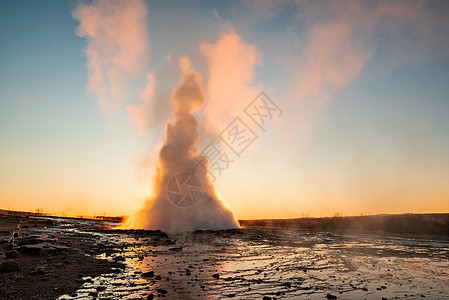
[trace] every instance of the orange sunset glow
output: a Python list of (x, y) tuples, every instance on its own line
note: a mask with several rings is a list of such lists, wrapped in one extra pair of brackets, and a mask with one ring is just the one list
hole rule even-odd
[[(271, 219), (344, 215), (350, 216), (405, 213), (444, 213), (449, 211), (449, 122), (447, 116), (449, 109), (449, 45), (445, 2), (435, 1), (352, 1), (342, 4), (336, 1), (321, 3), (303, 1), (222, 3), (218, 2), (98, 1), (52, 3), (2, 4), (0, 64), (0, 209), (33, 212), (37, 210), (56, 215), (129, 216), (143, 224), (162, 225), (152, 209), (160, 196), (166, 205), (169, 179), (181, 172), (193, 172), (201, 183), (198, 188), (212, 199), (218, 215), (229, 214), (229, 225), (240, 219)], [(186, 143), (187, 130), (191, 136), (190, 143), (164, 162), (163, 146)], [(176, 90), (194, 88), (186, 83), (188, 73), (195, 74), (196, 94), (178, 100)], [(189, 124), (179, 122), (179, 109), (192, 102), (188, 112)], [(186, 132), (169, 135), (173, 126)], [(196, 162), (201, 161), (204, 174), (200, 176)], [(167, 171), (166, 164), (174, 162), (177, 166)]]

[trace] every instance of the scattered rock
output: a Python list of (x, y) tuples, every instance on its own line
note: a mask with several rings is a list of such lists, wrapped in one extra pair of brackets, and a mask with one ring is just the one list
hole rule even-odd
[(45, 267), (46, 266), (41, 265), (39, 266), (37, 266), (31, 269), (31, 270), (28, 274), (34, 275), (35, 274), (42, 275), (46, 274)]
[(20, 270), (20, 266), (19, 265), (16, 261), (9, 260), (2, 262), (0, 265), (0, 272), (12, 272)]
[(32, 236), (28, 236), (22, 239), (19, 243), (20, 246), (27, 245), (36, 244), (40, 244), (47, 243), (51, 244), (56, 242), (56, 240), (54, 239), (43, 236), (35, 235), (30, 235)]
[(331, 294), (327, 294), (326, 297), (326, 299), (337, 299), (337, 296)]
[(237, 295), (233, 294), (228, 294), (227, 297), (231, 297), (229, 298), (234, 297)]
[(19, 252), (16, 250), (11, 250), (6, 252), (6, 257), (9, 258), (17, 258), (19, 256)]
[(360, 290), (364, 291), (368, 291), (369, 290), (365, 287), (364, 287)]
[(167, 290), (159, 288), (158, 290), (157, 288), (157, 292), (160, 294), (164, 295), (168, 293)]
[(70, 251), (71, 249), (70, 247), (61, 245), (53, 245), (50, 247), (52, 251), (53, 249), (59, 252), (66, 251)]
[(21, 252), (32, 255), (39, 255), (46, 250), (50, 250), (50, 244), (46, 243), (45, 244), (41, 243), (43, 244), (35, 244), (23, 245), (19, 248)]
[(174, 248), (169, 248), (169, 251), (178, 252), (182, 251), (183, 249), (183, 247), (172, 247)]
[(152, 294), (148, 294), (147, 299), (150, 300), (154, 299), (154, 295)]
[(216, 273), (212, 275), (213, 278), (218, 279), (219, 279), (220, 275), (217, 273)]
[(141, 277), (154, 277), (154, 271), (148, 271), (150, 272), (145, 272), (141, 274)]
[(157, 280), (161, 280), (161, 276), (159, 275), (157, 275), (157, 277), (156, 275), (154, 279)]
[(104, 286), (100, 286), (96, 287), (97, 292), (98, 291), (102, 291), (106, 290), (106, 287)]
[(268, 296), (263, 296), (262, 300), (272, 300), (272, 298)]

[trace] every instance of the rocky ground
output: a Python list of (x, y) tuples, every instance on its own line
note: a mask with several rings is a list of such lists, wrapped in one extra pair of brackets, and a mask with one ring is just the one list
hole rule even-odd
[[(97, 247), (97, 241), (90, 235), (71, 233), (58, 234), (58, 231), (52, 230), (50, 234), (45, 234), (46, 229), (59, 226), (54, 220), (30, 217), (12, 216), (0, 216), (0, 299), (54, 299), (64, 294), (76, 295), (76, 291), (85, 281), (85, 277), (89, 276), (94, 277), (104, 273), (119, 272), (123, 264), (95, 258), (95, 255), (100, 254), (111, 245), (106, 244), (101, 247)], [(15, 229), (14, 241), (11, 238)]]
[[(427, 236), (386, 235), (348, 232), (315, 231), (256, 227), (232, 230), (214, 231), (198, 231), (180, 234), (166, 234), (162, 231), (109, 229), (108, 223), (92, 220), (6, 217), (0, 220), (1, 244), (0, 299), (224, 299), (370, 299), (446, 299), (449, 292), (447, 285), (449, 265), (449, 241), (447, 237)], [(14, 239), (14, 251), (12, 247), (11, 234), (20, 222), (22, 229)]]

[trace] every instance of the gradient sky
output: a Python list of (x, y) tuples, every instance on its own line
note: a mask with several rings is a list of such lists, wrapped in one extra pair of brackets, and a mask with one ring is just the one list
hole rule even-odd
[[(2, 1), (0, 7), (0, 209), (34, 210), (38, 208), (54, 213), (97, 215), (105, 213), (111, 215), (132, 214), (151, 193), (156, 160), (155, 156), (164, 136), (165, 125), (172, 115), (170, 92), (180, 79), (179, 58), (187, 56), (196, 70), (201, 73), (207, 98), (206, 106), (196, 114), (202, 123), (199, 151), (212, 140), (237, 116), (244, 117), (244, 109), (262, 89), (282, 108), (283, 114), (269, 123), (264, 131), (251, 124), (259, 137), (215, 182), (219, 196), (234, 212), (237, 218), (280, 218), (308, 216), (330, 216), (337, 212), (344, 215), (422, 212), (449, 212), (449, 1), (169, 1), (124, 1), (104, 23), (127, 52), (119, 57), (108, 50), (111, 40), (93, 45), (79, 27), (81, 18), (88, 24), (99, 21), (88, 14), (91, 2), (56, 1)], [(86, 49), (100, 54), (102, 59), (117, 59), (105, 93), (103, 85), (93, 82), (94, 75)], [(105, 3), (93, 1), (101, 15)], [(127, 16), (133, 20), (130, 24), (119, 21)]]

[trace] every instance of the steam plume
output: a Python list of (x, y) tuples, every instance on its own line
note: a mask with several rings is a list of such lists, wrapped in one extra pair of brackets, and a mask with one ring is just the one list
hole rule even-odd
[(183, 72), (181, 82), (173, 91), (172, 98), (175, 105), (174, 124), (167, 123), (165, 142), (159, 153), (159, 165), (155, 182), (155, 195), (139, 213), (139, 221), (144, 228), (151, 229), (160, 229), (169, 232), (191, 231), (201, 229), (217, 230), (222, 229), (238, 228), (239, 224), (235, 220), (231, 211), (226, 208), (218, 198), (205, 170), (207, 162), (206, 158), (199, 154), (195, 145), (198, 139), (198, 122), (192, 112), (204, 104), (205, 96), (201, 83), (201, 76), (192, 69), (189, 59), (185, 57), (180, 60), (180, 67)]
[(80, 22), (76, 30), (78, 36), (86, 38), (87, 42), (85, 51), (89, 73), (88, 89), (97, 96), (102, 109), (106, 111), (111, 111), (124, 95), (129, 79), (142, 76), (148, 67), (149, 47), (146, 26), (146, 18), (147, 14), (144, 2), (140, 0), (116, 1), (97, 0), (90, 4), (84, 3), (79, 3), (71, 15)]

